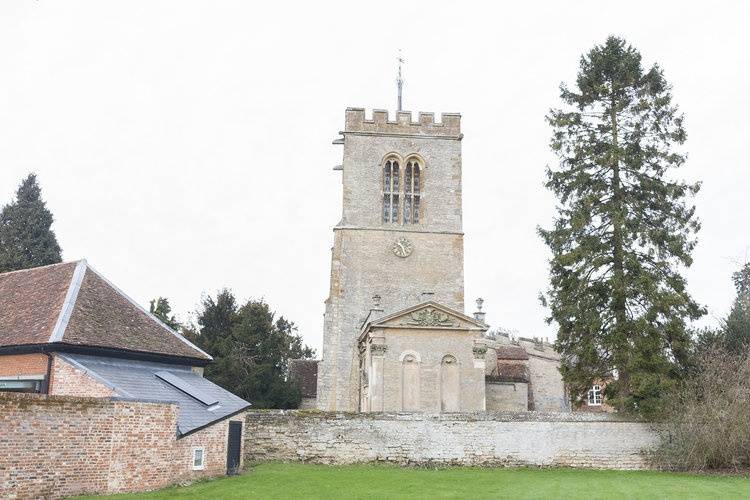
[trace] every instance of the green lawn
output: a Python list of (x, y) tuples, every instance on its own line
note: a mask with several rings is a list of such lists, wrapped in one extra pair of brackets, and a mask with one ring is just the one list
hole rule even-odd
[(146, 494), (119, 495), (114, 498), (160, 499), (165, 498), (238, 499), (255, 498), (264, 500), (301, 498), (320, 499), (457, 499), (524, 498), (547, 499), (574, 498), (628, 499), (705, 498), (750, 498), (750, 476), (695, 475), (639, 471), (609, 471), (558, 469), (444, 468), (438, 469), (404, 468), (380, 465), (334, 466), (268, 463), (251, 467), (248, 471), (238, 476), (201, 482), (187, 487), (177, 487)]

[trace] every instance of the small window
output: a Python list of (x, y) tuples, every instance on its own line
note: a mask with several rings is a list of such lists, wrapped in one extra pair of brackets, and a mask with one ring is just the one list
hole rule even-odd
[(204, 470), (204, 462), (205, 458), (204, 454), (204, 450), (201, 446), (197, 448), (193, 448), (193, 470)]
[(42, 393), (43, 379), (34, 379), (19, 377), (10, 377), (1, 379), (0, 380), (0, 391), (7, 392)]
[(602, 406), (602, 393), (600, 385), (593, 385), (591, 389), (589, 390), (588, 395), (588, 406)]

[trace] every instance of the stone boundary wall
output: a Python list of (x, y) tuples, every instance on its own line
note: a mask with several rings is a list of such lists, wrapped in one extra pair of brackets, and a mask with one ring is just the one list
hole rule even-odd
[(649, 424), (623, 420), (606, 414), (572, 413), (472, 413), (431, 415), (402, 413), (349, 413), (296, 410), (276, 411), (250, 410), (246, 416), (245, 460), (254, 461), (278, 460), (336, 464), (375, 462), (390, 462), (402, 464), (432, 464), (482, 466), (556, 466), (625, 469), (643, 469), (649, 466), (643, 451), (656, 445), (658, 441), (657, 431)]
[[(0, 498), (56, 498), (87, 493), (114, 493), (157, 489), (179, 482), (226, 473), (226, 449), (228, 418), (183, 438), (177, 439), (178, 405), (168, 402), (150, 402), (116, 399), (5, 393), (0, 393)], [(192, 447), (198, 445), (204, 447), (206, 455), (205, 470), (192, 470)]]

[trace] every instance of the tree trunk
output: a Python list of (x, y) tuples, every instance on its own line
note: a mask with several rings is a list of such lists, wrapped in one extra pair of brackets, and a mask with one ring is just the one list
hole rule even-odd
[(618, 373), (618, 398), (623, 400), (630, 395), (628, 364), (629, 358), (629, 347), (627, 331), (626, 292), (624, 272), (624, 252), (623, 231), (624, 221), (622, 191), (619, 163), (619, 145), (616, 101), (613, 88), (613, 95), (611, 101), (610, 116), (612, 131), (612, 184), (611, 188), (613, 194), (611, 216), (613, 228), (613, 293), (612, 302), (615, 319), (615, 332), (617, 345), (614, 363)]

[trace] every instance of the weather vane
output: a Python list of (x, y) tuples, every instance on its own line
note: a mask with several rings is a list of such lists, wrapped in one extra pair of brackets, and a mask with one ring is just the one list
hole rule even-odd
[(402, 111), (402, 90), (403, 86), (402, 69), (402, 64), (406, 61), (402, 58), (401, 49), (399, 49), (398, 59), (398, 67), (397, 90), (397, 111)]

